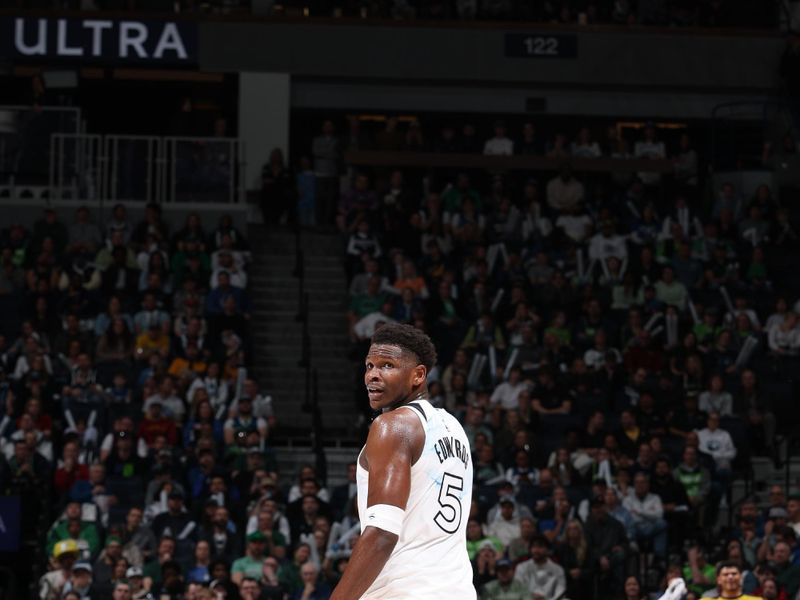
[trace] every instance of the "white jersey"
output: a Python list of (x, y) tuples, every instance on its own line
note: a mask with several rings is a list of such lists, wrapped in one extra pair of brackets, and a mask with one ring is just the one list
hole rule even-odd
[[(472, 583), (473, 573), (466, 547), (466, 527), (472, 500), (473, 467), (468, 439), (460, 423), (443, 409), (436, 409), (426, 400), (419, 400), (401, 407), (416, 412), (425, 431), (424, 448), (420, 457), (412, 467), (410, 491), (399, 539), (383, 569), (361, 600), (475, 600), (476, 592)], [(367, 507), (369, 474), (358, 461), (357, 474), (358, 506), (362, 532), (365, 528), (364, 517)]]

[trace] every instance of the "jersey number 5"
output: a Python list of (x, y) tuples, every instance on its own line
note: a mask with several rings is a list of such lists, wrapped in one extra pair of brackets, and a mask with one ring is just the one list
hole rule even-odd
[(460, 495), (453, 493), (454, 490), (459, 492), (463, 490), (463, 478), (446, 472), (443, 477), (438, 499), (441, 508), (434, 517), (434, 521), (438, 527), (447, 533), (452, 534), (456, 532), (460, 526), (462, 515), (462, 508)]

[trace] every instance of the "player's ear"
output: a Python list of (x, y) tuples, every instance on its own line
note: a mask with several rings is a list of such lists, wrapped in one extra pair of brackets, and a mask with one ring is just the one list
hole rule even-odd
[(423, 365), (419, 365), (414, 369), (413, 384), (415, 386), (422, 385), (425, 381), (427, 373), (427, 368)]

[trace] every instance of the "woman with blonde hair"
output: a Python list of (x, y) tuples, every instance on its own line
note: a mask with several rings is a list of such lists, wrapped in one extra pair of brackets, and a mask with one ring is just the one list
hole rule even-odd
[(567, 598), (587, 598), (592, 597), (592, 585), (593, 573), (589, 559), (589, 550), (583, 526), (579, 520), (573, 518), (566, 523), (563, 541), (557, 544), (556, 553), (559, 563), (564, 569), (567, 581)]

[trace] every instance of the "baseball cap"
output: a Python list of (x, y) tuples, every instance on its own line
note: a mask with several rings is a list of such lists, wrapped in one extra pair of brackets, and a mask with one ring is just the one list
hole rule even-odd
[(143, 577), (143, 571), (140, 567), (132, 566), (127, 569), (126, 574), (126, 578), (130, 579), (134, 577)]
[(178, 489), (174, 489), (168, 494), (168, 499), (182, 499), (184, 498), (184, 494)]
[(512, 567), (512, 563), (509, 559), (505, 558), (502, 558), (497, 561), (496, 562), (496, 568), (510, 568)]
[(247, 542), (266, 542), (267, 540), (266, 536), (262, 532), (257, 530), (253, 532), (247, 536)]
[(489, 540), (484, 540), (478, 545), (477, 550), (479, 552), (485, 549), (488, 549), (495, 550), (495, 547), (493, 543)]
[(73, 572), (83, 570), (92, 573), (93, 571), (92, 567), (90, 563), (81, 561), (82, 562), (77, 562), (73, 565), (72, 570)]
[(54, 558), (58, 558), (62, 555), (68, 553), (78, 553), (79, 551), (78, 545), (76, 540), (72, 539), (67, 539), (59, 542), (54, 545), (53, 554)]

